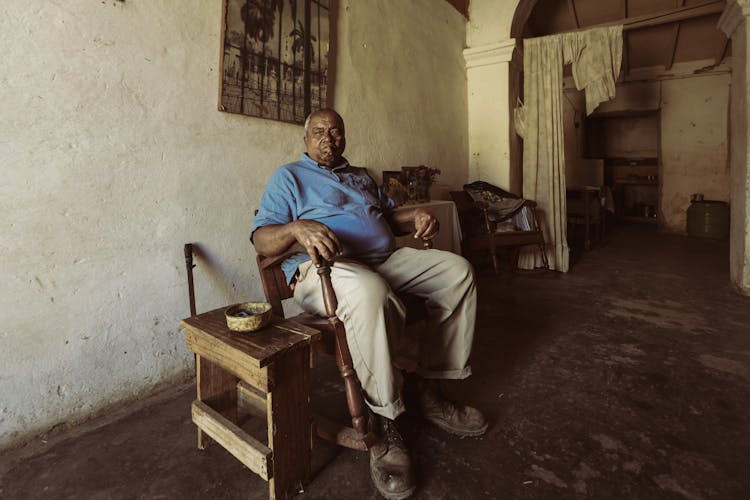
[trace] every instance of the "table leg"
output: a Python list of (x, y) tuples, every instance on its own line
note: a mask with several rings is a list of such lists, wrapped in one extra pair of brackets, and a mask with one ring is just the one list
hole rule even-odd
[[(196, 354), (196, 375), (197, 399), (205, 403), (220, 414), (233, 423), (237, 423), (237, 386), (238, 378), (217, 364)], [(198, 449), (204, 449), (213, 441), (199, 427), (198, 432)]]
[(269, 482), (270, 498), (289, 498), (299, 491), (310, 475), (311, 448), (311, 432), (309, 406), (309, 362), (310, 350), (308, 345), (301, 349), (297, 349), (278, 359), (269, 368), (269, 378), (275, 382), (267, 397), (268, 445), (273, 451), (273, 476)]
[(583, 194), (584, 216), (585, 226), (585, 244), (584, 246), (587, 251), (591, 249), (590, 240), (590, 228), (591, 220), (590, 215), (591, 205), (590, 207), (591, 196), (588, 191), (584, 191)]

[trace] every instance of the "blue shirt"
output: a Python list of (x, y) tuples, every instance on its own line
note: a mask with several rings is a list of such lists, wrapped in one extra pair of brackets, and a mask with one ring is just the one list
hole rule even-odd
[[(342, 165), (329, 169), (320, 166), (305, 153), (301, 160), (281, 166), (271, 177), (264, 192), (250, 235), (251, 241), (255, 230), (266, 225), (285, 224), (298, 220), (313, 220), (323, 223), (335, 233), (343, 248), (343, 255), (370, 264), (380, 263), (387, 259), (396, 248), (395, 238), (385, 217), (394, 206), (393, 201), (382, 193), (364, 168), (351, 166), (345, 159)], [(289, 283), (300, 264), (311, 259), (307, 254), (299, 253), (286, 260), (281, 266)]]

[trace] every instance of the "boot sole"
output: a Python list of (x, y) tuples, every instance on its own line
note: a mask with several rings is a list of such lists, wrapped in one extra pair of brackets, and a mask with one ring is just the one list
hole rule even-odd
[(464, 437), (477, 437), (482, 436), (486, 432), (488, 428), (488, 424), (485, 424), (482, 428), (474, 430), (467, 430), (459, 429), (452, 427), (446, 423), (442, 420), (432, 419), (425, 417), (426, 420), (440, 429), (457, 436)]

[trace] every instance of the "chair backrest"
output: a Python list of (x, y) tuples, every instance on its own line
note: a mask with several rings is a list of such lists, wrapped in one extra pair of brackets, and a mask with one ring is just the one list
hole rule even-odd
[(474, 207), (474, 202), (470, 195), (465, 191), (450, 191), (450, 195), (452, 200), (456, 205), (458, 211), (460, 212)]
[(469, 193), (463, 190), (461, 191), (450, 191), (451, 200), (455, 203), (461, 229), (464, 238), (473, 234), (488, 234), (492, 233), (492, 228), (487, 213), (486, 206), (473, 200)]

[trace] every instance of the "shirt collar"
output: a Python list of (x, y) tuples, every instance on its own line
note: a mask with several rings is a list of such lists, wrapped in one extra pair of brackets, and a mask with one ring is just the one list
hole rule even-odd
[(341, 170), (349, 166), (349, 163), (347, 159), (343, 157), (341, 158), (341, 162), (340, 164), (329, 169), (327, 167), (320, 165), (315, 161), (311, 158), (309, 156), (306, 152), (302, 152), (302, 161), (305, 165), (317, 168), (323, 168), (332, 171), (337, 170)]

